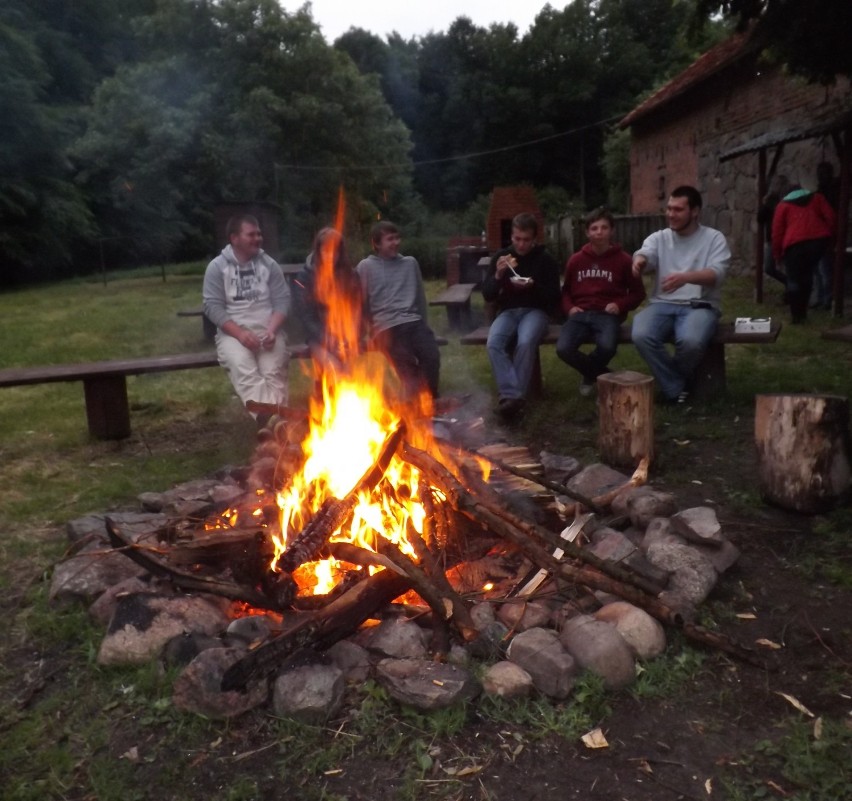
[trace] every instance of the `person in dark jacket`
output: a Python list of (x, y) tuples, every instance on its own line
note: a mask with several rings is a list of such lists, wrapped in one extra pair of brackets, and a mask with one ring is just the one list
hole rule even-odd
[(487, 350), (497, 385), (499, 399), (496, 413), (507, 420), (515, 419), (523, 410), (539, 345), (547, 331), (550, 318), (558, 309), (560, 293), (558, 264), (542, 245), (537, 244), (538, 222), (533, 214), (523, 212), (514, 218), (512, 224), (511, 246), (496, 253), (492, 258), (488, 273), (483, 283), (482, 292), (485, 301), (495, 303), (499, 311), (489, 330)]
[(772, 237), (773, 254), (777, 262), (783, 260), (787, 277), (787, 294), (791, 312), (791, 322), (795, 324), (805, 322), (807, 315), (807, 309), (815, 272), (834, 235), (836, 220), (835, 212), (822, 194), (796, 187), (784, 197), (777, 207), (773, 218)]
[(344, 239), (339, 231), (331, 226), (318, 231), (304, 268), (292, 279), (294, 307), (301, 321), (305, 337), (315, 364), (322, 371), (331, 368), (339, 370), (359, 351), (362, 311), (360, 283), (348, 256)]
[[(625, 320), (628, 312), (638, 307), (646, 295), (642, 279), (632, 274), (632, 256), (623, 251), (620, 245), (613, 243), (614, 217), (607, 209), (598, 208), (588, 214), (584, 221), (588, 242), (567, 261), (562, 290), (562, 310), (567, 318), (560, 332), (556, 348), (557, 356), (581, 374), (580, 394), (587, 397), (592, 394), (597, 377), (609, 371), (608, 365), (616, 352), (620, 324)], [(590, 341), (594, 343), (594, 349), (588, 354), (581, 351), (580, 346)]]

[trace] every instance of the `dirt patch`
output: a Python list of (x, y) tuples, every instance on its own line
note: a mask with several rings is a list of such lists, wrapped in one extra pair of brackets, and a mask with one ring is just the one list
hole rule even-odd
[[(482, 715), (474, 703), (458, 731), (441, 737), (397, 709), (382, 727), (388, 742), (365, 742), (352, 733), (365, 709), (363, 688), (354, 688), (346, 716), (317, 731), (292, 730), (259, 711), (225, 724), (183, 719), (156, 697), (157, 678), (146, 688), (120, 674), (97, 674), (71, 631), (46, 634), (28, 629), (28, 605), (38, 590), (43, 568), (18, 561), (7, 547), (0, 613), (14, 622), (4, 646), (0, 700), (6, 713), (0, 736), (7, 745), (24, 736), (28, 718), (37, 711), (44, 727), (33, 749), (64, 748), (76, 760), (74, 786), (52, 784), (46, 775), (40, 796), (33, 776), (31, 798), (101, 799), (130, 797), (193, 800), (275, 798), (336, 801), (437, 798), (506, 801), (582, 798), (592, 801), (652, 801), (733, 798), (725, 789), (725, 777), (738, 776), (770, 796), (813, 798), (785, 777), (776, 763), (748, 764), (747, 756), (765, 741), (778, 741), (792, 720), (814, 721), (779, 693), (795, 698), (816, 717), (844, 719), (852, 706), (852, 641), (849, 614), (852, 592), (828, 581), (820, 571), (826, 557), (812, 519), (787, 513), (756, 503), (748, 423), (730, 422), (742, 429), (742, 445), (731, 446), (731, 438), (687, 435), (677, 419), (662, 427), (661, 452), (653, 485), (676, 492), (681, 507), (710, 503), (743, 556), (722, 579), (706, 607), (707, 624), (756, 649), (758, 640), (777, 644), (773, 672), (738, 662), (714, 651), (697, 653), (673, 636), (666, 664), (677, 674), (681, 657), (694, 661), (687, 675), (658, 696), (640, 694), (636, 688), (606, 696), (607, 710), (591, 723), (602, 728), (610, 747), (591, 751), (577, 739), (541, 734), (542, 728)], [(316, 738), (314, 758), (289, 759), (297, 738)], [(76, 727), (99, 719), (96, 742), (87, 741)], [(109, 773), (119, 790), (111, 792), (99, 773)], [(0, 763), (7, 770), (27, 771), (26, 764)], [(198, 448), (202, 430), (192, 432), (192, 444)], [(25, 593), (9, 589), (27, 581)], [(127, 795), (126, 787), (138, 788), (138, 796)]]

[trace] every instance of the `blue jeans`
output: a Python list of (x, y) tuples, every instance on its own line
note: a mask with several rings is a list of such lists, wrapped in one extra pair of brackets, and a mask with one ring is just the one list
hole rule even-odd
[[(608, 364), (616, 353), (620, 323), (619, 316), (600, 311), (582, 311), (570, 315), (561, 329), (556, 347), (557, 356), (580, 373), (586, 383), (592, 383), (599, 375), (608, 372)], [(587, 354), (579, 350), (580, 346), (591, 341), (595, 346), (593, 350)]]
[(374, 337), (373, 346), (384, 353), (395, 368), (402, 382), (407, 396), (413, 397), (425, 386), (434, 399), (439, 396), (440, 352), (434, 333), (423, 320), (398, 325), (380, 332)]
[[(720, 313), (717, 309), (693, 308), (687, 305), (664, 302), (652, 302), (635, 316), (632, 325), (632, 339), (637, 349), (650, 368), (662, 395), (672, 401), (687, 388), (687, 384), (701, 360), (716, 330)], [(665, 345), (669, 342), (674, 342), (674, 353), (670, 352)]]
[(500, 312), (490, 327), (487, 342), (487, 350), (496, 382), (498, 393), (501, 398), (521, 399), (526, 397), (539, 345), (548, 330), (549, 318), (544, 311), (532, 308), (512, 308)]

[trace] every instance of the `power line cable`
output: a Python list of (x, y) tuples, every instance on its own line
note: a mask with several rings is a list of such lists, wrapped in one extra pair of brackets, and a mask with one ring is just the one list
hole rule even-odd
[(278, 164), (279, 168), (307, 171), (332, 171), (336, 172), (347, 171), (359, 171), (393, 169), (397, 169), (453, 162), (506, 152), (565, 137), (621, 119), (624, 115), (617, 115), (599, 121), (558, 133), (517, 144), (459, 155), (439, 158), (400, 163), (346, 166), (301, 165), (297, 164)]

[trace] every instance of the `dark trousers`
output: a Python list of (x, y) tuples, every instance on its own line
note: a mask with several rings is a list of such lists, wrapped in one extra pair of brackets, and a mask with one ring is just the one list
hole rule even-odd
[(395, 368), (408, 394), (419, 392), (425, 386), (434, 398), (438, 396), (440, 365), (440, 352), (434, 334), (427, 324), (421, 320), (395, 326), (378, 333), (373, 340), (374, 347), (386, 355)]
[(793, 322), (800, 322), (806, 318), (808, 305), (813, 283), (814, 273), (829, 243), (827, 238), (808, 240), (791, 245), (784, 251), (784, 260), (787, 277), (787, 293)]
[[(586, 382), (591, 383), (600, 375), (608, 372), (608, 364), (616, 353), (620, 323), (619, 316), (604, 312), (592, 311), (582, 311), (571, 315), (561, 328), (556, 347), (557, 355), (567, 364), (580, 372)], [(587, 354), (579, 350), (581, 345), (592, 341), (595, 347)]]

